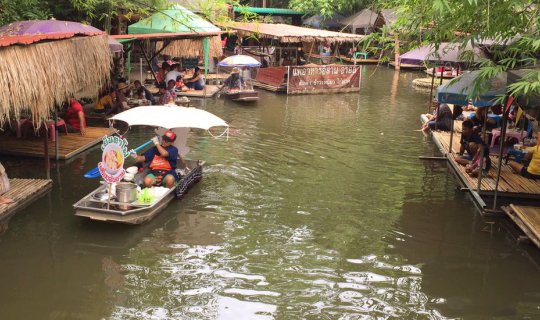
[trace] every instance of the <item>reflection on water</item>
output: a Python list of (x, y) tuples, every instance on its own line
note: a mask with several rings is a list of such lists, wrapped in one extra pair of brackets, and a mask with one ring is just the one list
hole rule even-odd
[[(409, 84), (416, 74), (369, 67), (363, 73), (361, 94), (287, 96), (261, 92), (259, 104), (243, 108), (218, 99), (200, 105), (231, 123), (230, 140), (213, 140), (202, 132), (191, 135), (189, 157), (207, 160), (204, 179), (179, 202), (175, 202), (147, 225), (132, 227), (97, 223), (76, 218), (71, 204), (96, 187), (96, 181), (80, 178), (100, 160), (99, 147), (77, 159), (52, 168), (55, 185), (53, 191), (13, 218), (8, 229), (0, 238), (0, 267), (4, 287), (17, 290), (1, 290), (0, 319), (303, 319), (356, 319), (537, 318), (540, 296), (536, 263), (539, 253), (518, 247), (497, 224), (478, 217), (466, 195), (456, 190), (454, 179), (444, 163), (418, 160), (418, 156), (435, 154), (432, 143), (414, 130), (419, 127), (418, 114), (425, 111), (427, 95), (416, 93)], [(12, 176), (41, 176), (42, 161), (6, 159)], [(129, 140), (134, 146), (146, 140), (149, 131), (132, 129)]]

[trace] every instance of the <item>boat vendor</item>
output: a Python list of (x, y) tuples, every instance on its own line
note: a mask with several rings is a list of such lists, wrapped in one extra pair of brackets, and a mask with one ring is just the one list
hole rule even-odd
[(224, 81), (224, 87), (225, 85), (229, 92), (230, 91), (236, 90), (240, 90), (243, 85), (245, 85), (245, 81), (244, 81), (243, 77), (240, 76), (240, 70), (238, 67), (234, 67), (231, 72), (230, 76)]
[(133, 155), (137, 163), (148, 163), (151, 171), (144, 179), (145, 188), (150, 188), (154, 185), (162, 185), (168, 188), (174, 187), (175, 183), (178, 179), (176, 172), (177, 159), (180, 159), (185, 168), (187, 168), (187, 164), (183, 158), (179, 156), (178, 149), (173, 144), (176, 139), (176, 135), (172, 130), (167, 130), (163, 135), (160, 143), (158, 136), (152, 139), (155, 145), (156, 146), (148, 150), (142, 155), (138, 156), (135, 152)]

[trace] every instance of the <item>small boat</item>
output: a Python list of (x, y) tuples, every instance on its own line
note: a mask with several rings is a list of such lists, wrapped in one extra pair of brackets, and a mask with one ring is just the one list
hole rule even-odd
[[(182, 198), (190, 188), (202, 179), (204, 161), (184, 159), (189, 169), (179, 166), (176, 170), (180, 179), (174, 188), (157, 187), (141, 190), (139, 195), (131, 198), (127, 201), (120, 201), (124, 199), (119, 195), (117, 199), (113, 192), (109, 192), (110, 185), (106, 184), (101, 185), (73, 205), (75, 209), (75, 215), (93, 220), (137, 225), (149, 221), (166, 208), (172, 200)], [(122, 125), (135, 126), (139, 125), (157, 127), (156, 133), (161, 135), (167, 130), (174, 131), (177, 137), (174, 143), (182, 157), (190, 150), (186, 145), (188, 135), (191, 128), (201, 129), (209, 131), (212, 127), (225, 127), (224, 131), (220, 134), (211, 135), (217, 137), (228, 136), (228, 125), (224, 120), (204, 110), (170, 105), (166, 106), (144, 106), (131, 109), (118, 114), (109, 119), (116, 125), (118, 120)], [(135, 187), (142, 184), (144, 176), (149, 172), (145, 170), (136, 174), (132, 178), (135, 183), (130, 183)], [(140, 195), (146, 193), (151, 194), (146, 200)], [(95, 169), (85, 175), (85, 177), (90, 177)], [(99, 171), (96, 176), (100, 176)]]
[[(435, 71), (435, 77), (440, 78), (442, 73), (443, 80), (444, 79), (450, 79), (454, 78), (458, 76), (453, 70), (446, 70), (443, 72), (439, 71)], [(429, 69), (424, 70), (424, 72), (431, 76), (433, 76), (433, 69), (431, 68), (427, 68)]]
[[(419, 71), (426, 69), (427, 68), (423, 65), (414, 64), (402, 63), (401, 63), (400, 65), (400, 69), (404, 70)], [(391, 61), (390, 63), (389, 61), (389, 65), (395, 67), (396, 65), (395, 61)]]
[(254, 102), (259, 100), (259, 95), (257, 91), (253, 90), (237, 90), (233, 91), (225, 92), (222, 96), (226, 98), (236, 102)]

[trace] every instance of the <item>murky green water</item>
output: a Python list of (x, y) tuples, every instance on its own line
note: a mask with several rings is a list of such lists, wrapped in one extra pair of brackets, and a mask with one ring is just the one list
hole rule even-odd
[[(539, 253), (528, 246), (518, 246), (498, 219), (494, 225), (478, 215), (467, 195), (456, 190), (454, 178), (443, 163), (421, 162), (417, 156), (434, 154), (432, 143), (413, 130), (419, 127), (418, 113), (425, 112), (427, 95), (413, 91), (410, 81), (419, 74), (405, 73), (396, 76), (390, 69), (365, 68), (361, 94), (286, 96), (262, 92), (258, 106), (242, 107), (222, 101), (209, 102), (205, 108), (225, 119), (232, 127), (229, 141), (212, 139), (200, 133), (190, 139), (191, 157), (207, 160), (205, 178), (182, 201), (175, 202), (146, 226), (132, 227), (91, 222), (73, 216), (72, 204), (94, 188), (96, 181), (82, 179), (82, 174), (96, 165), (99, 157), (98, 149), (51, 169), (55, 185), (52, 192), (15, 216), (0, 239), (0, 319), (432, 319), (453, 318), (476, 319), (536, 319), (540, 317), (540, 280), (538, 268)], [(3, 158), (12, 176), (40, 176), (42, 161)], [(131, 142), (140, 142), (148, 135), (134, 131)]]

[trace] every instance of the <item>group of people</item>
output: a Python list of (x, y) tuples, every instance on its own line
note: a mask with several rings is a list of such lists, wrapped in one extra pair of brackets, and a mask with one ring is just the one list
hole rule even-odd
[[(425, 115), (428, 120), (422, 127), (421, 131), (425, 132), (432, 130), (450, 131), (452, 127), (452, 122), (456, 119), (463, 120), (462, 125), (462, 132), (460, 140), (460, 148), (456, 162), (466, 167), (465, 170), (470, 176), (477, 176), (481, 169), (486, 176), (491, 167), (492, 163), (490, 156), (490, 150), (488, 146), (488, 141), (484, 141), (480, 135), (484, 127), (488, 133), (499, 126), (498, 116), (503, 112), (502, 106), (490, 107), (495, 116), (488, 116), (488, 107), (474, 108), (470, 105), (465, 107), (463, 106), (455, 105), (452, 111), (447, 104), (440, 104), (434, 100), (434, 113)], [(540, 154), (539, 145), (526, 149), (526, 155), (524, 156), (525, 164), (514, 161), (508, 162), (514, 172), (524, 177), (531, 179), (540, 179)], [(464, 117), (463, 110), (475, 110), (468, 117)], [(511, 122), (514, 118), (512, 115), (509, 118)], [(489, 139), (489, 134), (485, 136)]]
[(161, 65), (160, 70), (156, 74), (156, 83), (159, 85), (166, 84), (164, 85), (168, 86), (170, 81), (174, 81), (176, 86), (177, 90), (181, 91), (196, 90), (203, 90), (205, 85), (205, 81), (204, 74), (199, 67), (195, 67), (191, 73), (191, 77), (187, 77), (189, 70), (181, 68), (180, 64), (176, 64), (168, 61), (164, 61)]

